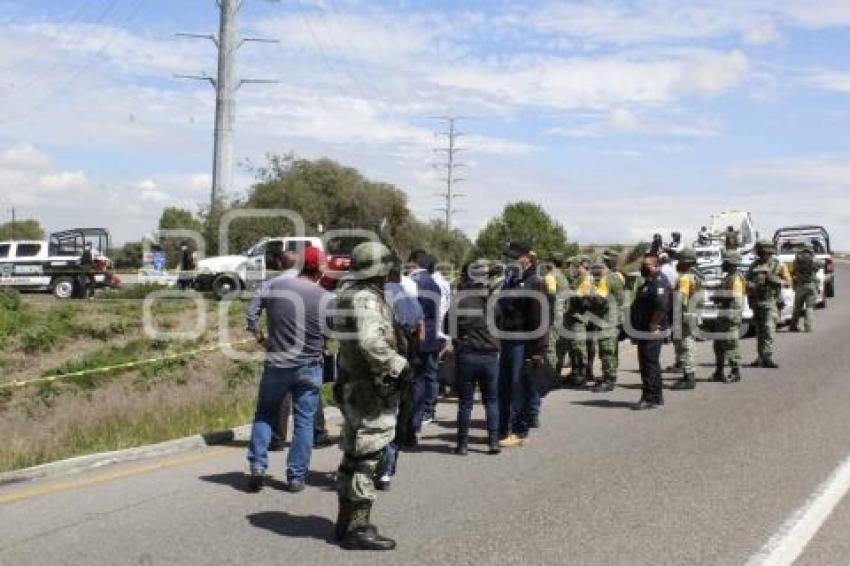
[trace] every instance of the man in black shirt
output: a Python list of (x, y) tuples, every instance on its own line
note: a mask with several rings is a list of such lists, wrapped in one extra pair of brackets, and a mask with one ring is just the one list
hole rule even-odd
[(663, 404), (660, 354), (664, 339), (669, 333), (672, 302), (672, 289), (666, 278), (661, 274), (658, 257), (648, 253), (642, 260), (641, 273), (644, 282), (637, 290), (636, 298), (631, 310), (631, 323), (638, 349), (638, 358), (643, 388), (641, 400), (633, 406), (635, 410), (651, 409)]

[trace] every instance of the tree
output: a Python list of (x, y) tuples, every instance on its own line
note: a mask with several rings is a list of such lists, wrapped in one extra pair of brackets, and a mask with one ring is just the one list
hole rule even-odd
[(541, 206), (533, 202), (522, 201), (506, 205), (501, 215), (489, 221), (476, 238), (474, 253), (475, 257), (500, 258), (508, 242), (518, 240), (528, 243), (541, 258), (553, 252), (560, 252), (570, 255), (577, 253), (578, 245), (568, 242), (566, 232), (563, 226), (547, 214)]
[(7, 222), (0, 225), (0, 240), (43, 240), (45, 237), (45, 233), (38, 220), (32, 219), (26, 219), (24, 220), (17, 220), (14, 222)]
[[(204, 223), (189, 211), (176, 207), (168, 207), (163, 210), (159, 220), (158, 227), (161, 230), (191, 230), (203, 234), (208, 241), (210, 239), (205, 232)], [(188, 238), (169, 236), (164, 236), (160, 238), (159, 244), (166, 253), (167, 265), (170, 269), (174, 267), (180, 262), (180, 253), (179, 251), (181, 242), (185, 240), (189, 242), (191, 248), (195, 244)]]
[(115, 269), (141, 269), (143, 262), (143, 247), (142, 242), (127, 242), (122, 247), (115, 250), (112, 258)]

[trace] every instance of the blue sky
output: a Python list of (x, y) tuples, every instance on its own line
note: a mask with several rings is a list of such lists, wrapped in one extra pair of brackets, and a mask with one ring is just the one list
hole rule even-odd
[[(475, 117), (464, 124), (467, 198), (455, 222), (471, 236), (507, 202), (521, 198), (542, 202), (581, 242), (632, 242), (660, 229), (693, 232), (712, 212), (735, 208), (750, 210), (764, 235), (784, 223), (826, 223), (839, 247), (850, 250), (850, 6), (846, 0), (675, 0), (559, 2), (363, 2), (352, 0), (246, 1), (239, 20), (241, 33), (279, 39), (279, 45), (246, 45), (238, 54), (240, 76), (279, 79), (280, 85), (245, 86), (238, 94), (236, 153), (239, 162), (262, 163), (265, 153), (291, 151), (306, 157), (329, 156), (406, 190), (416, 215), (436, 218), (440, 183), (434, 164), (435, 125), (426, 116), (450, 113)], [(138, 238), (153, 226), (162, 207), (173, 204), (194, 207), (205, 202), (209, 188), (213, 93), (207, 84), (173, 80), (173, 74), (214, 72), (215, 50), (207, 42), (175, 39), (177, 31), (214, 32), (218, 21), (214, 0), (93, 0), (86, 2), (0, 1), (0, 211), (14, 204), (20, 215), (37, 216), (50, 228), (97, 224), (108, 225), (119, 241)], [(233, 192), (239, 194), (251, 184), (250, 170), (239, 170)]]

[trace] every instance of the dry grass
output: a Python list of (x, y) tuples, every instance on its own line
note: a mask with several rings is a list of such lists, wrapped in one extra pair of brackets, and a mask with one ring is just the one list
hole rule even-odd
[[(260, 369), (257, 363), (231, 361), (218, 351), (178, 360), (164, 360), (138, 368), (0, 393), (0, 425), (4, 440), (0, 445), (0, 471), (25, 467), (76, 455), (140, 445), (188, 435), (213, 431), (251, 421)], [(202, 338), (188, 343), (154, 341), (144, 335), (141, 322), (142, 312), (141, 301), (99, 301), (58, 304), (54, 301), (24, 296), (23, 300), (27, 329), (42, 328), (58, 309), (64, 309), (54, 342), (35, 354), (27, 352), (22, 341), (14, 340), (24, 328), (16, 329), (0, 357), (0, 380), (27, 379), (53, 373), (102, 366), (189, 349), (200, 344), (215, 344), (219, 328), (217, 303), (207, 304), (207, 322)], [(161, 329), (178, 330), (194, 324), (192, 303), (168, 300), (158, 305), (154, 314)], [(240, 329), (245, 303), (232, 303), (224, 320), (234, 340), (244, 337)]]

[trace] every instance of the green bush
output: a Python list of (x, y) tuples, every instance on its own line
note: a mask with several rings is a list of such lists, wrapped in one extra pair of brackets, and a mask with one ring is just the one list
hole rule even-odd
[(55, 328), (48, 325), (42, 326), (26, 330), (20, 335), (20, 340), (21, 348), (28, 354), (32, 354), (38, 352), (46, 352), (52, 350), (58, 340), (58, 334)]
[(120, 289), (106, 290), (97, 297), (103, 300), (143, 300), (150, 294), (157, 291), (168, 290), (173, 287), (156, 283), (146, 283), (142, 284), (129, 286)]
[(17, 311), (21, 310), (22, 302), (20, 294), (17, 290), (5, 288), (0, 290), (0, 310), (13, 311)]

